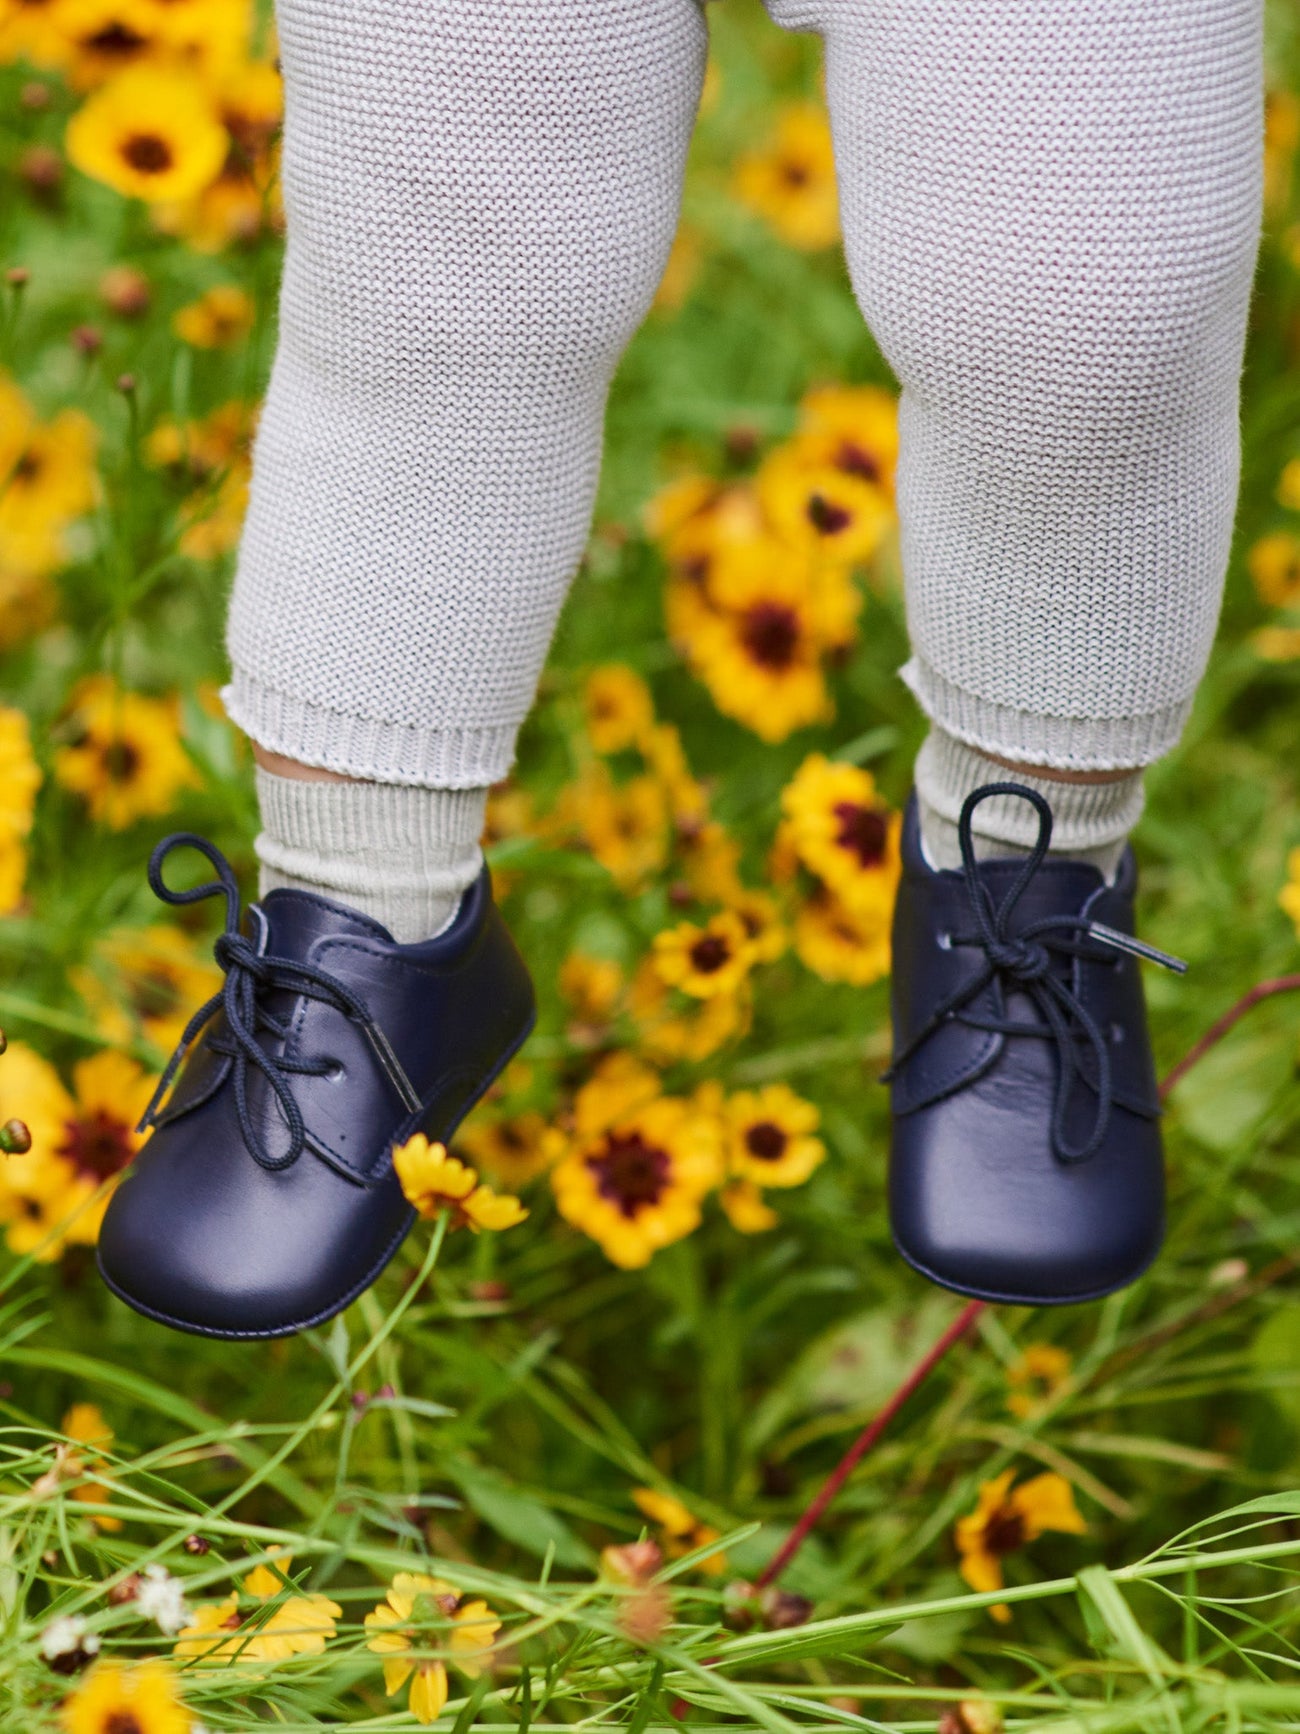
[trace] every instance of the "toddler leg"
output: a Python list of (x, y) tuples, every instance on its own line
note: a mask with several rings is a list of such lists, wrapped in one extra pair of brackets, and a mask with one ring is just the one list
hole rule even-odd
[[(965, 794), (1016, 766), (1036, 768), (1057, 816), (1053, 848), (1111, 864), (1141, 807), (1141, 768), (1170, 750), (1184, 725), (1215, 631), (1238, 486), (1238, 384), (1260, 211), (1262, 3), (1251, 0), (769, 0), (780, 23), (823, 33), (849, 265), (863, 312), (902, 384), (899, 495), (911, 659), (902, 673), (935, 726), (916, 768), (927, 851), (942, 865), (956, 865), (955, 821)], [(975, 826), (999, 851), (1031, 841), (1036, 822), (1027, 802), (985, 800)]]
[(685, 156), (703, 77), (707, 32), (696, 0), (280, 0), (278, 15), (287, 93), (283, 174), (288, 227), (277, 358), (256, 444), (252, 497), (227, 627), (233, 678), (222, 694), (232, 717), (259, 744), (263, 885), (301, 884), (365, 908), (410, 940), (436, 931), (476, 872), (485, 788), (506, 772), (589, 521), (600, 460), (605, 393), (622, 349), (648, 309), (674, 235)]

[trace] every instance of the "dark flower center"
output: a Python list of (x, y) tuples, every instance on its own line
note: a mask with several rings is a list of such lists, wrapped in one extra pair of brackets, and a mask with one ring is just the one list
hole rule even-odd
[(121, 1709), (114, 1709), (109, 1711), (103, 1725), (103, 1734), (145, 1734), (145, 1730), (137, 1716), (132, 1711)]
[(137, 53), (147, 46), (148, 39), (118, 19), (85, 39), (84, 45), (88, 50), (110, 57), (124, 57)]
[(603, 1153), (587, 1157), (587, 1164), (595, 1176), (600, 1194), (618, 1207), (624, 1216), (632, 1220), (640, 1210), (657, 1204), (667, 1185), (671, 1169), (671, 1160), (668, 1152), (658, 1147), (647, 1144), (639, 1132), (620, 1133), (612, 1132), (607, 1135)]
[(786, 606), (774, 603), (759, 603), (745, 612), (741, 632), (742, 643), (754, 660), (763, 666), (777, 670), (784, 670), (794, 661), (800, 637), (799, 622), (793, 610)]
[(770, 1120), (753, 1124), (745, 1132), (745, 1145), (750, 1154), (763, 1161), (777, 1161), (784, 1153), (789, 1139), (783, 1128)]
[(827, 499), (822, 494), (814, 492), (807, 502), (807, 517), (820, 534), (832, 536), (841, 532), (852, 523), (852, 514), (850, 510)]
[(880, 810), (851, 802), (841, 802), (834, 807), (833, 814), (840, 821), (835, 840), (837, 844), (855, 855), (861, 867), (865, 869), (879, 865), (884, 858), (888, 837), (888, 824), (886, 816)]
[(1023, 1546), (1026, 1538), (1024, 1519), (1018, 1512), (1009, 1507), (1003, 1506), (992, 1515), (985, 1526), (982, 1539), (984, 1550), (989, 1554), (1000, 1557), (1015, 1551)]
[(32, 483), (40, 476), (43, 466), (39, 456), (29, 449), (22, 454), (12, 470), (12, 482)]
[(123, 143), (122, 154), (128, 164), (142, 174), (155, 174), (164, 172), (172, 166), (174, 159), (171, 147), (166, 140), (154, 134), (134, 134)]
[(65, 1124), (63, 1141), (57, 1152), (70, 1159), (79, 1171), (103, 1180), (119, 1172), (130, 1162), (133, 1153), (126, 1122), (98, 1108), (92, 1113), (70, 1120)]
[(177, 982), (164, 970), (160, 969), (144, 972), (131, 983), (131, 1001), (134, 1009), (140, 1018), (156, 1018), (168, 1016), (176, 1010), (180, 997)]
[(731, 959), (731, 950), (726, 940), (716, 934), (706, 934), (696, 941), (689, 951), (690, 960), (697, 973), (712, 974), (721, 969)]
[(106, 744), (103, 751), (103, 762), (105, 773), (112, 782), (128, 782), (139, 767), (140, 756), (137, 748), (129, 742), (118, 740)]
[(880, 468), (871, 454), (851, 439), (845, 438), (838, 449), (834, 461), (836, 467), (844, 472), (855, 475), (874, 483), (879, 481), (881, 476)]
[(808, 165), (792, 159), (787, 159), (780, 164), (780, 177), (790, 189), (801, 189), (809, 183), (811, 177)]

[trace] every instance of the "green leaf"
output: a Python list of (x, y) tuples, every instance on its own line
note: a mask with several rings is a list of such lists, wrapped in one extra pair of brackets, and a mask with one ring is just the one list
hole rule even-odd
[(503, 1477), (480, 1465), (461, 1462), (449, 1465), (449, 1472), (471, 1509), (502, 1538), (541, 1558), (553, 1547), (555, 1560), (569, 1568), (590, 1567), (594, 1562), (593, 1552), (579, 1539), (561, 1517), (533, 1495), (522, 1491)]

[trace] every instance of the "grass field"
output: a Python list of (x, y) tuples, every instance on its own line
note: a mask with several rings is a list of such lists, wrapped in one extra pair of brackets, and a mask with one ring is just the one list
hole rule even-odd
[[(1190, 1071), (1169, 1096), (1170, 1238), (1153, 1273), (1109, 1302), (1051, 1313), (989, 1308), (903, 1409), (773, 1585), (759, 1578), (828, 1472), (961, 1307), (900, 1265), (885, 1217), (888, 926), (900, 809), (923, 724), (894, 671), (906, 654), (893, 519), (894, 382), (855, 311), (839, 249), (815, 41), (776, 33), (753, 0), (710, 7), (715, 53), (671, 271), (615, 382), (598, 516), (511, 784), (493, 795), (490, 856), (505, 910), (539, 984), (539, 1031), (457, 1140), (454, 1154), (529, 1213), (519, 1225), (472, 1233), (454, 1208), (419, 1224), (383, 1280), (332, 1327), (254, 1347), (188, 1338), (145, 1322), (106, 1295), (91, 1252), (105, 1197), (139, 1142), (133, 1125), (188, 1014), (214, 989), (215, 904), (172, 915), (148, 893), (144, 861), (166, 830), (206, 833), (254, 890), (252, 761), (217, 699), (226, 595), (247, 485), (249, 441), (273, 346), (279, 242), (274, 44), (242, 0), (0, 0), (0, 913), (0, 1226), (0, 1726), (6, 1734), (348, 1729), (717, 1728), (1063, 1734), (1300, 1729), (1300, 994), (1270, 997)], [(1191, 961), (1187, 978), (1146, 977), (1162, 1072), (1250, 987), (1300, 969), (1300, 25), (1280, 2), (1271, 17), (1268, 208), (1244, 390), (1244, 482), (1220, 641), (1181, 749), (1152, 772), (1140, 848), (1143, 933)], [(837, 846), (829, 813), (852, 816), (852, 847)]]

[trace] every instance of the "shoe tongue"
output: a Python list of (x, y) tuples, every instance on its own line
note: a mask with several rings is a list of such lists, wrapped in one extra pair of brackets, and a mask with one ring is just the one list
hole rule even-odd
[[(1010, 931), (1017, 932), (1029, 922), (1048, 915), (1079, 914), (1087, 901), (1106, 883), (1100, 869), (1090, 862), (1069, 858), (1053, 858), (1049, 856), (1035, 872), (1019, 895), (1010, 919)], [(996, 857), (979, 861), (978, 871), (992, 898), (996, 909), (1002, 902), (1024, 866), (1025, 857)]]
[(265, 953), (302, 960), (316, 941), (325, 936), (360, 936), (393, 944), (392, 936), (381, 924), (362, 913), (309, 892), (288, 888), (276, 888), (258, 902), (269, 928)]

